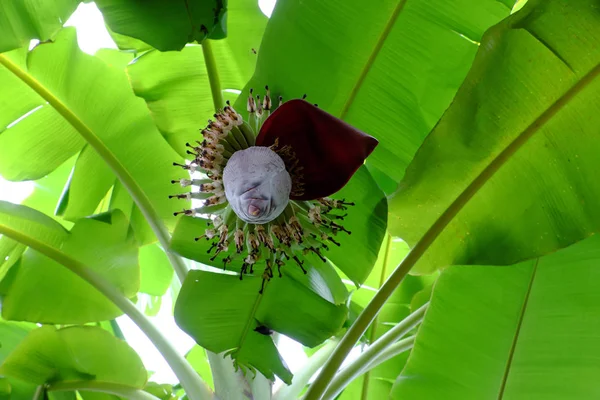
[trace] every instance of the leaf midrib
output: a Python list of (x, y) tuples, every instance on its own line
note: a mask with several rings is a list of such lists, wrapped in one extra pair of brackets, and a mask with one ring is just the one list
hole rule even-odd
[(313, 383), (305, 395), (306, 400), (318, 399), (325, 391), (333, 376), (360, 337), (366, 330), (379, 311), (412, 268), (421, 258), (441, 233), (464, 207), (495, 174), (501, 167), (505, 165), (518, 150), (555, 115), (561, 110), (578, 94), (593, 82), (600, 73), (600, 64), (597, 64), (541, 114), (483, 169), (477, 176), (457, 197), (435, 221), (400, 264), (392, 273), (386, 282), (380, 289), (347, 332), (323, 369), (321, 373)]
[[(389, 256), (390, 252), (392, 239), (388, 232), (387, 234), (386, 246), (384, 256), (382, 263), (382, 269), (381, 273), (378, 287), (380, 287), (384, 284), (387, 270), (387, 265), (389, 260)], [(361, 400), (368, 400), (368, 391), (370, 379), (371, 369), (364, 374), (363, 381), (363, 385), (361, 393)], [(376, 331), (378, 319), (377, 315), (371, 324), (372, 329), (371, 334), (369, 339), (371, 344), (375, 341), (376, 335)]]
[[(169, 249), (170, 234), (146, 194), (136, 181), (119, 160), (93, 131), (81, 120), (77, 114), (73, 111), (37, 79), (17, 65), (4, 54), (0, 54), (0, 65), (2, 65), (25, 84), (33, 90), (60, 114), (82, 137), (97, 153), (112, 170), (131, 196), (149, 224), (163, 248)], [(166, 253), (182, 283), (187, 273), (187, 268), (181, 258), (168, 251)]]
[(344, 119), (357, 95), (359, 91), (382, 48), (384, 43), (395, 24), (400, 13), (408, 0), (399, 0), (383, 30), (374, 47), (372, 52), (369, 57), (349, 95), (339, 114), (339, 119)]
[(501, 382), (498, 396), (498, 400), (502, 400), (504, 398), (504, 394), (511, 367), (520, 333), (531, 292), (535, 279), (539, 262), (539, 258), (535, 260), (529, 284), (526, 292), (513, 338)]

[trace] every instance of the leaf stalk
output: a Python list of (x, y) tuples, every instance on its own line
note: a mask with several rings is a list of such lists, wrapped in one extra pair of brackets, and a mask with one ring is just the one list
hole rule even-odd
[(346, 367), (339, 372), (332, 381), (324, 396), (327, 399), (333, 399), (353, 380), (366, 371), (377, 357), (392, 344), (407, 334), (409, 331), (422, 322), (428, 303), (427, 303), (408, 316), (370, 345), (359, 357)]
[(345, 335), (318, 377), (313, 383), (306, 393), (305, 400), (314, 400), (321, 399), (339, 367), (388, 299), (411, 269), (420, 259), (446, 227), (471, 199), (519, 149), (555, 115), (564, 107), (580, 92), (593, 82), (600, 73), (600, 65), (596, 65), (574, 85), (560, 97), (522, 132), (482, 170), (479, 174), (460, 194), (448, 207), (432, 225), (405, 258), (398, 266), (352, 325)]
[(112, 284), (84, 264), (60, 251), (25, 234), (0, 224), (0, 233), (29, 247), (52, 259), (70, 270), (90, 284), (105, 296), (127, 315), (131, 318), (153, 343), (162, 355), (180, 381), (190, 399), (196, 400), (213, 399), (213, 393), (185, 359), (175, 350), (170, 343), (144, 314)]

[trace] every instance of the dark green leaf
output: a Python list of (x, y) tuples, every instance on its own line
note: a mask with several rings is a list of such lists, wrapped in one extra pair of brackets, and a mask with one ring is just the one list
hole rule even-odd
[(68, 231), (63, 228), (58, 222), (34, 209), (24, 206), (2, 201), (0, 201), (0, 225), (3, 229), (7, 229), (20, 232), (25, 235), (32, 237), (36, 240), (50, 246), (58, 248), (62, 245), (69, 235)]
[(4, 361), (0, 368), (0, 373), (38, 385), (65, 381), (82, 380), (118, 384), (140, 389), (144, 387), (147, 377), (147, 373), (138, 355), (124, 342), (116, 338), (101, 328), (85, 326), (78, 326), (59, 329), (49, 326), (45, 326), (32, 331)]
[(8, 379), (0, 376), (0, 400), (8, 400), (10, 399), (11, 391), (11, 387), (10, 383)]
[(127, 0), (97, 0), (96, 3), (102, 13), (106, 23), (111, 30), (119, 34), (138, 39), (161, 51), (176, 50), (181, 50), (186, 43), (194, 41), (201, 42), (207, 38), (221, 38), (225, 36), (226, 28), (226, 20), (223, 16), (227, 9), (225, 0), (149, 0), (142, 2), (134, 2)]
[(336, 306), (286, 276), (282, 278), (274, 277), (267, 284), (263, 295), (259, 294), (262, 278), (258, 276), (246, 276), (241, 282), (237, 276), (212, 273), (204, 271), (192, 271), (188, 275), (180, 293), (175, 309), (175, 315), (178, 325), (188, 333), (202, 346), (211, 351), (218, 353), (228, 350), (234, 350), (233, 356), (241, 365), (248, 364), (257, 369), (268, 378), (272, 378), (274, 373), (287, 383), (291, 379), (291, 375), (280, 358), (270, 337), (253, 330), (262, 325), (282, 333), (309, 346), (316, 346), (338, 331), (346, 315), (346, 306)]
[(600, 293), (596, 285), (600, 279), (600, 238), (595, 236), (549, 256), (508, 267), (468, 266), (451, 267), (443, 271), (435, 287), (431, 303), (419, 331), (412, 354), (406, 367), (396, 383), (393, 399), (543, 399), (547, 400), (590, 399), (600, 396), (600, 389), (593, 379), (599, 372), (597, 360), (600, 356), (600, 346), (595, 334), (600, 328)]
[(362, 284), (369, 275), (375, 263), (386, 231), (387, 215), (387, 200), (369, 173), (366, 167), (362, 166), (355, 174), (347, 185), (332, 197), (354, 202), (355, 206), (349, 207), (347, 211), (348, 215), (341, 224), (353, 234), (340, 233), (337, 238), (341, 246), (330, 246), (330, 250), (325, 255), (357, 285)]
[(25, 199), (21, 204), (28, 207), (33, 208), (51, 217), (69, 230), (73, 226), (72, 222), (63, 219), (55, 216), (61, 214), (66, 204), (64, 197), (66, 185), (77, 157), (72, 157), (46, 176), (33, 182), (34, 186), (34, 190), (32, 194)]
[[(490, 30), (486, 35), (473, 67), (450, 108), (419, 150), (390, 206), (390, 232), (414, 244), (487, 166), (502, 159), (502, 166), (477, 192), (431, 246), (416, 268), (420, 273), (452, 264), (508, 264), (545, 254), (584, 238), (600, 230), (600, 208), (595, 204), (600, 195), (600, 186), (593, 177), (599, 169), (600, 136), (597, 128), (600, 124), (600, 105), (597, 94), (600, 89), (600, 19), (596, 0), (554, 1), (531, 1), (520, 11)], [(498, 157), (516, 138), (534, 135), (515, 153), (506, 153), (508, 158)], [(570, 32), (560, 36), (556, 32)]]
[(111, 37), (119, 49), (123, 51), (129, 52), (134, 54), (143, 52), (152, 49), (152, 47), (146, 43), (138, 39), (133, 38), (128, 36), (119, 34), (111, 30), (109, 26), (106, 27)]
[[(307, 92), (309, 101), (318, 103), (323, 109), (378, 138), (381, 143), (367, 163), (379, 170), (378, 181), (383, 181), (388, 189), (402, 178), (404, 170), (427, 134), (436, 123), (449, 104), (470, 66), (483, 33), (487, 28), (509, 14), (510, 9), (497, 0), (462, 0), (449, 2), (440, 0), (426, 2), (387, 0), (373, 4), (358, 0), (321, 1), (317, 0), (295, 0), (278, 2), (262, 41), (256, 73), (247, 88), (261, 88), (268, 84), (276, 95), (283, 95), (284, 99), (296, 98)], [(237, 104), (240, 109), (245, 109), (242, 99)]]
[(5, 0), (0, 3), (0, 53), (3, 52), (28, 45), (31, 39), (38, 39), (42, 41), (46, 41), (53, 38), (57, 32), (79, 4), (79, 0)]
[[(158, 128), (174, 149), (184, 156), (186, 155), (185, 143), (200, 140), (199, 129), (203, 128), (215, 112), (205, 65), (202, 46), (187, 46), (179, 52), (164, 52), (154, 51), (148, 52), (137, 58), (127, 69), (131, 84), (137, 96), (144, 98)], [(218, 69), (218, 77), (222, 90), (241, 90), (253, 72), (256, 58), (250, 49), (258, 48), (266, 23), (266, 17), (259, 11), (257, 0), (231, 0), (228, 5), (230, 20), (230, 27), (227, 39), (215, 42), (211, 44)]]

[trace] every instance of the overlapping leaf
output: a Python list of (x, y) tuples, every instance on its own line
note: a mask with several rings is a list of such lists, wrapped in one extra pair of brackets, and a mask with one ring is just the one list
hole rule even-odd
[[(9, 355), (21, 342), (28, 334), (32, 330), (36, 328), (34, 324), (19, 322), (11, 322), (0, 320), (0, 366)], [(0, 399), (4, 400), (32, 398), (35, 392), (36, 386), (13, 377), (0, 378)], [(4, 390), (8, 389), (9, 393), (7, 397), (3, 397), (2, 380), (4, 380)]]
[(274, 277), (267, 283), (263, 294), (258, 293), (263, 279), (259, 276), (247, 276), (241, 281), (237, 276), (200, 271), (190, 271), (180, 293), (175, 309), (175, 315), (178, 325), (195, 339), (198, 344), (213, 352), (218, 353), (228, 350), (233, 351), (232, 356), (239, 364), (254, 367), (268, 378), (273, 378), (274, 373), (287, 383), (291, 382), (291, 374), (280, 357), (270, 336), (256, 330), (260, 325), (282, 333), (308, 346), (316, 346), (338, 331), (346, 317), (347, 310), (344, 305), (336, 306), (312, 292), (304, 286), (286, 276), (280, 278)]
[[(465, 192), (480, 173), (491, 164), (501, 162), (501, 168), (483, 185), (432, 245), (417, 268), (422, 273), (450, 264), (508, 264), (547, 253), (586, 237), (600, 229), (600, 216), (597, 200), (600, 196), (600, 186), (593, 177), (600, 167), (598, 155), (600, 151), (600, 105), (597, 94), (600, 88), (600, 15), (596, 11), (597, 4), (594, 0), (531, 2), (520, 11), (488, 31), (471, 70), (452, 105), (418, 152), (390, 205), (390, 231), (414, 244), (461, 193)], [(513, 139), (530, 137), (515, 154), (510, 146)]]
[(0, 367), (0, 373), (9, 376), (38, 385), (68, 381), (86, 381), (122, 385), (133, 388), (143, 388), (147, 379), (147, 373), (139, 357), (132, 348), (101, 328), (86, 326), (77, 326), (58, 329), (50, 326), (46, 326), (31, 331), (20, 343), (17, 347), (4, 361)]
[[(193, 143), (200, 138), (199, 129), (203, 128), (215, 112), (202, 47), (190, 45), (177, 52), (167, 52), (151, 51), (140, 56), (128, 68), (128, 75), (136, 95), (144, 99), (158, 128), (170, 145), (182, 155), (186, 154), (185, 142)], [(266, 18), (259, 9), (256, 0), (231, 0), (228, 6), (228, 17), (230, 21), (227, 39), (211, 43), (218, 74), (210, 79), (218, 79), (223, 90), (233, 91), (241, 90), (254, 71), (256, 56), (251, 50), (258, 47), (266, 22)]]
[(52, 39), (80, 2), (79, 0), (8, 0), (0, 2), (0, 53), (21, 47), (28, 46), (31, 39), (38, 39), (42, 41)]
[[(430, 288), (435, 279), (434, 275), (421, 277), (408, 275), (403, 281), (399, 287), (382, 308), (377, 317), (366, 332), (364, 339), (371, 344), (404, 318), (409, 315), (413, 298), (415, 294), (426, 288)], [(351, 382), (344, 390), (339, 397), (340, 400), (372, 399), (388, 398), (394, 382), (406, 363), (408, 353), (385, 362)], [(379, 254), (376, 265), (362, 287), (351, 295), (352, 306), (359, 308), (354, 312), (360, 312), (369, 302), (394, 269), (406, 255), (409, 250), (407, 245), (403, 241), (387, 236)]]
[[(167, 225), (173, 221), (173, 212), (177, 206), (166, 198), (174, 189), (169, 182), (174, 178), (171, 163), (179, 158), (160, 135), (153, 123), (144, 104), (132, 94), (124, 71), (80, 52), (75, 41), (75, 30), (64, 29), (53, 44), (44, 44), (37, 47), (28, 55), (26, 67), (24, 52), (10, 53), (10, 58), (21, 66), (22, 71), (47, 89), (84, 123), (102, 143), (119, 161), (124, 168), (135, 180)], [(6, 125), (34, 108), (41, 107), (0, 134), (0, 172), (9, 179), (35, 179), (51, 171), (82, 148), (83, 140), (61, 115), (13, 74), (3, 67), (0, 70), (0, 81), (5, 89), (0, 96), (1, 100), (8, 105), (2, 115), (8, 115)], [(62, 76), (69, 76), (68, 80), (61, 79)]]
[[(378, 138), (381, 143), (367, 162), (374, 171), (377, 181), (389, 192), (393, 191), (420, 144), (450, 103), (472, 61), (482, 34), (490, 26), (509, 14), (512, 1), (478, 0), (463, 0), (450, 2), (439, 0), (431, 2), (387, 0), (374, 6), (358, 0), (318, 1), (295, 0), (278, 3), (272, 16), (260, 49), (256, 73), (247, 87), (261, 88), (268, 84), (276, 95), (280, 94), (287, 98), (299, 97), (306, 92), (310, 101), (318, 103), (320, 107)], [(243, 109), (243, 104), (238, 101), (238, 108)]]
[[(112, 283), (126, 296), (132, 297), (136, 294), (139, 286), (139, 271), (136, 246), (129, 235), (129, 224), (124, 215), (117, 211), (104, 216), (104, 220), (87, 219), (79, 221), (69, 233), (59, 224), (49, 217), (30, 208), (0, 201), (0, 232), (14, 239), (23, 236), (59, 250), (73, 258), (86, 264)], [(2, 311), (3, 318), (36, 322), (62, 323), (81, 323), (111, 319), (123, 313), (89, 284), (79, 277), (54, 261), (29, 248), (22, 256), (16, 272), (11, 278), (3, 300)]]
[(161, 51), (176, 50), (181, 50), (186, 43), (194, 41), (202, 42), (205, 38), (219, 39), (226, 36), (227, 1), (219, 0), (151, 0), (143, 2), (134, 2), (127, 0), (97, 0), (96, 3), (101, 11), (106, 22), (110, 29), (116, 33), (141, 40)]
[(596, 360), (600, 355), (600, 347), (595, 333), (600, 329), (600, 310), (597, 306), (600, 296), (597, 286), (600, 276), (600, 238), (595, 236), (549, 256), (507, 267), (471, 266), (454, 266), (443, 271), (435, 287), (431, 303), (417, 337), (411, 357), (395, 386), (393, 399), (527, 399), (542, 398), (550, 400), (596, 398), (600, 392), (593, 378), (599, 372)]
[(164, 295), (170, 286), (172, 281), (174, 272), (164, 251), (156, 244), (144, 246), (139, 249), (140, 279), (140, 292), (146, 293), (155, 296), (160, 296)]

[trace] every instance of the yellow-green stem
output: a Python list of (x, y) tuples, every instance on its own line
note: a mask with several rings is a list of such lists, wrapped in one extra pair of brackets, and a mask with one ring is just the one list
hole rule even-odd
[(52, 259), (67, 268), (90, 284), (133, 320), (136, 325), (145, 333), (165, 359), (181, 383), (190, 399), (196, 400), (213, 399), (212, 392), (186, 360), (172, 347), (170, 343), (136, 306), (120, 292), (113, 285), (87, 266), (56, 249), (48, 245), (0, 223), (0, 234), (4, 235), (31, 248)]
[(338, 373), (332, 381), (324, 396), (325, 399), (333, 399), (353, 380), (366, 371), (368, 367), (384, 350), (406, 334), (417, 325), (422, 322), (428, 304), (428, 302), (403, 320), (370, 345), (359, 357)]
[(206, 39), (202, 43), (203, 54), (211, 91), (213, 101), (215, 110), (218, 111), (224, 107), (224, 102), (215, 58), (212, 49), (212, 45), (210, 40)]
[(169, 251), (170, 234), (149, 199), (133, 177), (96, 134), (71, 110), (57, 97), (40, 82), (13, 62), (4, 54), (0, 54), (0, 63), (50, 104), (94, 149), (112, 170), (129, 193), (151, 227), (169, 259), (179, 278), (183, 282), (187, 273), (187, 268), (182, 259)]
[(340, 366), (355, 344), (366, 330), (385, 303), (411, 269), (420, 259), (445, 228), (472, 198), (517, 151), (577, 94), (588, 86), (600, 73), (600, 64), (596, 66), (545, 111), (522, 132), (500, 153), (480, 173), (449, 206), (416, 244), (407, 256), (398, 266), (359, 316), (345, 335), (318, 377), (309, 388), (304, 400), (320, 400)]

